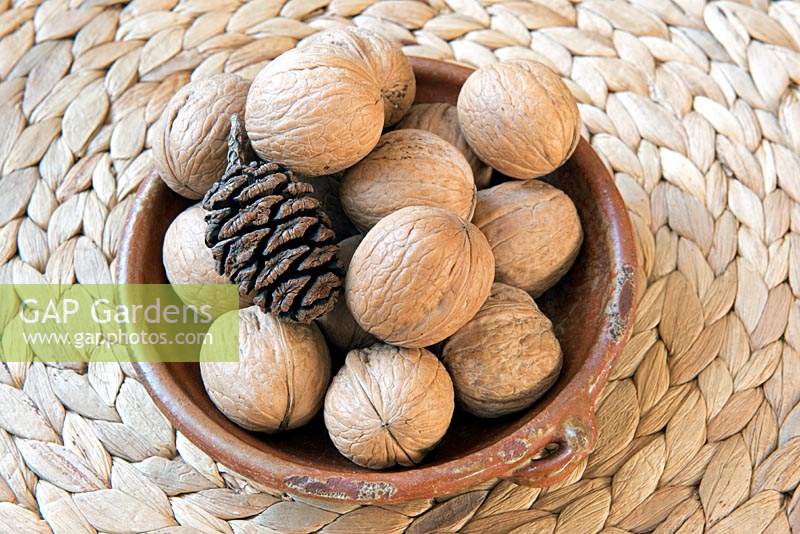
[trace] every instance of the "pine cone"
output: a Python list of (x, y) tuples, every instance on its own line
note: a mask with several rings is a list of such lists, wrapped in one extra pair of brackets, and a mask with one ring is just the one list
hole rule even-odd
[(297, 181), (290, 170), (277, 163), (259, 161), (253, 156), (248, 165), (249, 144), (237, 115), (232, 115), (229, 139), (228, 166), (224, 176), (207, 192), (203, 201), (207, 221), (206, 245), (211, 248), (218, 272), (237, 284), (241, 295), (253, 295), (255, 303), (263, 310), (284, 319), (307, 323), (332, 310), (342, 291), (342, 273), (336, 258), (338, 248), (329, 218), (321, 209), (319, 201), (312, 196), (313, 186)]

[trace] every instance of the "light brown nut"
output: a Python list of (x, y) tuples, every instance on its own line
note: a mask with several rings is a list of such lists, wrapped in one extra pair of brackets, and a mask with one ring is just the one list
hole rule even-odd
[(420, 129), (434, 133), (457, 148), (467, 160), (472, 170), (475, 183), (478, 189), (488, 186), (491, 178), (492, 169), (480, 160), (468, 144), (459, 126), (457, 108), (449, 103), (425, 103), (413, 105), (396, 127), (398, 129)]
[[(205, 212), (198, 204), (188, 208), (177, 216), (169, 226), (165, 235), (162, 251), (163, 262), (168, 281), (173, 285), (173, 290), (187, 304), (199, 305), (213, 303), (214, 296), (220, 294), (212, 290), (206, 290), (205, 285), (230, 283), (226, 277), (217, 273), (211, 251), (204, 243), (206, 224), (204, 218)], [(218, 315), (221, 310), (214, 310), (214, 315)]]
[(178, 91), (171, 99), (162, 113), (153, 138), (153, 151), (155, 166), (163, 181), (178, 194), (191, 199), (201, 199), (206, 192), (224, 173), (226, 166), (227, 139), (230, 115), (235, 113), (241, 115), (244, 111), (249, 82), (234, 74), (220, 74), (191, 82)]
[(441, 208), (416, 206), (404, 208), (384, 218), (368, 232), (354, 254), (347, 272), (345, 292), (348, 306), (357, 322), (368, 332), (387, 343), (407, 347), (423, 347), (432, 345), (450, 336), (474, 316), (489, 294), (494, 276), (494, 261), (488, 241), (475, 226), (461, 219), (450, 211)]
[(377, 343), (369, 348), (352, 351), (348, 354), (344, 365), (333, 379), (325, 399), (324, 415), (325, 423), (332, 441), (342, 454), (358, 465), (373, 469), (387, 468), (398, 464), (408, 466), (418, 464), (429, 450), (439, 442), (448, 428), (454, 409), (452, 382), (444, 367), (435, 356), (425, 349), (405, 349)]
[(576, 148), (580, 135), (579, 112), (574, 98), (558, 75), (542, 64), (528, 60), (512, 60), (481, 67), (469, 77), (463, 86), (458, 99), (458, 116), (462, 131), (471, 147), (483, 161), (508, 176), (521, 179), (535, 178), (549, 173), (562, 165)]
[(458, 150), (435, 134), (422, 130), (407, 129), (394, 131), (383, 135), (373, 151), (365, 158), (346, 172), (340, 191), (340, 199), (345, 213), (363, 233), (385, 216), (404, 207), (417, 205), (442, 207), (450, 210), (463, 219), (469, 221), (474, 211), (476, 199), (476, 189), (469, 164)]
[(540, 180), (506, 182), (480, 192), (473, 221), (491, 244), (496, 264), (496, 280), (525, 290), (537, 297), (557, 282), (569, 270), (577, 255), (584, 236), (576, 209), (570, 198), (560, 190)]
[[(309, 421), (321, 406), (331, 373), (331, 365), (327, 345), (316, 325), (281, 321), (271, 315), (263, 313), (256, 305), (234, 312), (226, 313), (214, 322), (209, 331), (215, 341), (214, 345), (204, 344), (201, 350), (200, 365), (203, 382), (210, 398), (220, 411), (239, 426), (249, 430), (273, 433), (302, 426)], [(239, 362), (213, 362), (215, 346), (220, 346), (235, 328), (236, 322), (235, 312), (239, 314)]]
[(551, 322), (538, 308), (531, 297), (522, 290), (504, 284), (494, 283), (491, 295), (476, 315), (447, 341), (442, 352), (443, 361), (451, 375), (459, 403), (469, 412), (480, 417), (499, 417), (528, 407), (543, 395), (557, 379), (562, 363), (562, 355), (560, 345), (553, 332)]
[(408, 60), (398, 45), (378, 34), (367, 29), (355, 27), (346, 27), (333, 29), (315, 34), (305, 40), (303, 46), (307, 44), (323, 45), (331, 45), (357, 57), (369, 64), (380, 88), (384, 106), (384, 126), (392, 125), (402, 118), (411, 106), (415, 98), (416, 88), (414, 73)]
[(329, 46), (312, 45), (288, 51), (267, 65), (256, 77), (247, 96), (245, 116), (245, 126), (255, 152), (263, 159), (282, 163), (297, 173), (312, 176), (335, 173), (351, 166), (368, 154), (378, 141), (383, 127), (383, 103), (378, 85), (367, 64), (348, 56), (332, 54)]
[[(339, 349), (348, 350), (365, 347), (375, 343), (376, 339), (361, 328), (353, 317), (344, 298), (340, 298), (331, 312), (319, 318), (317, 322), (329, 341)], [(356, 235), (339, 242), (337, 256), (343, 272), (347, 271), (352, 257), (357, 247), (364, 237), (360, 235)]]

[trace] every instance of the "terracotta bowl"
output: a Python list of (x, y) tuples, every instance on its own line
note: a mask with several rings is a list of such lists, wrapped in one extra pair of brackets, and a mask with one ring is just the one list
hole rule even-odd
[[(582, 140), (572, 158), (547, 180), (567, 193), (578, 207), (585, 233), (584, 245), (573, 268), (559, 284), (540, 298), (540, 305), (553, 321), (564, 352), (564, 367), (559, 379), (547, 395), (527, 411), (494, 420), (478, 419), (457, 411), (449, 430), (440, 444), (416, 467), (374, 471), (358, 467), (339, 454), (328, 437), (320, 414), (302, 429), (278, 435), (264, 435), (243, 430), (225, 418), (210, 401), (203, 388), (197, 364), (137, 364), (140, 377), (164, 413), (178, 429), (214, 459), (267, 486), (296, 494), (361, 503), (394, 502), (456, 493), (492, 478), (507, 478), (522, 484), (544, 486), (557, 482), (591, 451), (596, 439), (594, 404), (614, 361), (628, 339), (635, 306), (635, 251), (631, 228), (622, 199), (603, 164), (586, 141)], [(174, 194), (154, 174), (142, 184), (125, 228), (119, 258), (119, 280), (123, 283), (167, 283), (162, 261), (162, 241), (169, 224), (190, 202)], [(456, 102), (459, 89), (472, 70), (446, 63), (412, 58), (417, 81), (417, 102)]]

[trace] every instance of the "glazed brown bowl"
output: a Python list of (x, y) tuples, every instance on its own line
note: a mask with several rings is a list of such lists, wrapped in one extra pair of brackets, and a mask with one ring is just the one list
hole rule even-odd
[[(612, 364), (628, 339), (635, 306), (635, 251), (630, 223), (622, 200), (607, 171), (586, 140), (582, 140), (570, 160), (546, 180), (565, 191), (576, 204), (586, 236), (577, 261), (565, 278), (538, 300), (553, 322), (565, 356), (561, 376), (546, 396), (528, 410), (498, 419), (477, 419), (457, 410), (450, 428), (441, 443), (416, 467), (374, 471), (356, 466), (338, 453), (327, 434), (320, 414), (304, 428), (276, 435), (253, 434), (235, 425), (218, 411), (205, 393), (197, 363), (137, 364), (140, 378), (167, 417), (188, 438), (216, 460), (238, 472), (268, 486), (295, 494), (362, 503), (393, 502), (457, 493), (492, 478), (507, 478), (522, 484), (544, 486), (560, 480), (591, 451), (596, 439), (594, 405)], [(119, 260), (120, 283), (167, 283), (162, 261), (162, 241), (169, 224), (190, 202), (169, 190), (155, 174), (142, 183), (124, 231)], [(411, 59), (417, 79), (417, 102), (456, 102), (459, 89), (472, 70), (463, 67), (424, 59)]]

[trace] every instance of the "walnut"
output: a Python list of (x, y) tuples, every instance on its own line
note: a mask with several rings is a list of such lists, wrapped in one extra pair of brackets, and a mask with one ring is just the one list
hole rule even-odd
[[(335, 346), (344, 350), (366, 347), (376, 342), (375, 338), (363, 330), (354, 319), (343, 297), (337, 301), (335, 308), (328, 314), (318, 318), (317, 322), (329, 341)], [(339, 242), (338, 259), (343, 271), (347, 271), (352, 257), (357, 247), (364, 237), (360, 235), (356, 235)]]
[(574, 98), (558, 75), (542, 64), (528, 60), (510, 60), (480, 68), (470, 76), (461, 89), (458, 100), (458, 117), (464, 135), (472, 148), (482, 160), (508, 176), (521, 179), (535, 178), (551, 172), (563, 164), (576, 148), (580, 135), (579, 113)]
[(227, 313), (215, 321), (209, 330), (214, 339), (223, 340), (235, 327), (238, 312), (239, 348), (239, 362), (214, 362), (213, 345), (202, 345), (200, 367), (203, 381), (209, 396), (218, 409), (234, 422), (246, 429), (271, 433), (299, 427), (307, 423), (320, 408), (331, 373), (331, 363), (324, 337), (315, 325), (281, 321), (271, 315), (263, 313), (258, 307), (253, 306), (234, 312)]
[(559, 189), (538, 180), (506, 182), (478, 193), (478, 201), (473, 221), (491, 244), (496, 264), (496, 280), (525, 290), (536, 297), (556, 283), (570, 268), (579, 250), (583, 236), (580, 220), (571, 199)]
[(452, 378), (458, 400), (465, 410), (480, 417), (497, 417), (526, 408), (543, 395), (554, 383), (561, 369), (562, 357), (560, 345), (553, 332), (551, 322), (539, 309), (531, 297), (522, 290), (503, 284), (495, 283), (489, 298), (474, 317), (447, 341), (443, 349), (442, 358)]
[(366, 231), (387, 215), (401, 208), (414, 205), (435, 206), (449, 209), (464, 220), (470, 220), (474, 211), (476, 190), (470, 166), (457, 149), (436, 135), (423, 130), (407, 129), (394, 131), (383, 135), (375, 148), (368, 156), (346, 172), (340, 191), (341, 204), (350, 219), (362, 231)]
[(249, 82), (233, 74), (221, 74), (190, 82), (178, 91), (171, 99), (164, 110), (154, 133), (153, 144), (154, 164), (163, 181), (178, 194), (191, 199), (200, 199), (214, 182), (218, 180), (226, 168), (227, 137), (229, 126), (228, 118), (233, 113), (243, 114)]
[[(164, 239), (162, 254), (166, 275), (175, 292), (185, 303), (194, 305), (213, 304), (214, 296), (219, 294), (204, 288), (210, 284), (229, 284), (228, 279), (216, 272), (211, 250), (206, 247), (204, 240), (206, 226), (204, 210), (197, 204), (188, 208), (177, 216), (169, 226)], [(227, 310), (215, 310), (215, 315)]]
[(383, 127), (383, 105), (379, 87), (367, 63), (343, 54), (332, 54), (330, 46), (310, 45), (286, 52), (263, 68), (256, 77), (247, 96), (245, 115), (245, 125), (253, 148), (261, 159), (280, 162), (297, 173), (313, 176), (335, 173), (351, 166), (368, 154), (378, 141)]
[(358, 465), (373, 469), (387, 468), (397, 464), (408, 466), (418, 464), (429, 450), (439, 442), (448, 428), (454, 408), (452, 381), (441, 363), (426, 349), (409, 349), (377, 344), (369, 348), (351, 351), (346, 358), (345, 364), (334, 377), (325, 399), (324, 415), (325, 423), (332, 441), (342, 454)]
[(397, 125), (396, 129), (419, 129), (429, 131), (439, 136), (457, 148), (464, 156), (472, 169), (475, 184), (479, 189), (488, 186), (491, 179), (492, 169), (480, 160), (468, 144), (461, 131), (458, 121), (457, 108), (449, 103), (424, 103), (413, 105), (408, 112)]
[(321, 32), (310, 37), (303, 43), (332, 45), (368, 63), (380, 87), (384, 108), (384, 126), (393, 125), (405, 115), (415, 98), (416, 88), (414, 73), (408, 60), (398, 45), (374, 32), (359, 27), (344, 27)]
[(404, 208), (386, 217), (370, 230), (354, 253), (346, 276), (345, 291), (348, 306), (362, 328), (376, 337), (391, 344), (408, 347), (425, 347), (436, 343), (450, 336), (476, 313), (489, 294), (494, 275), (494, 260), (487, 240), (476, 227), (443, 208), (414, 206)]

